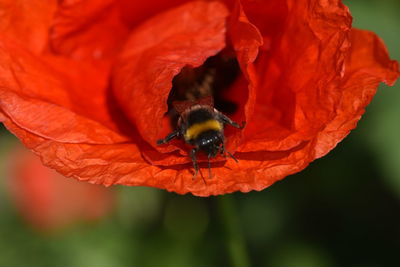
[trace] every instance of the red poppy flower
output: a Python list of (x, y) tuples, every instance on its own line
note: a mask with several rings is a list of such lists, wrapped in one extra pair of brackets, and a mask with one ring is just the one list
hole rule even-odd
[[(237, 1), (160, 1), (153, 2), (98, 0), (77, 1), (33, 0), (29, 2), (10, 0), (0, 19), (2, 33), (0, 49), (0, 109), (5, 126), (41, 157), (45, 164), (66, 176), (106, 185), (116, 184), (153, 186), (181, 193), (189, 192), (202, 196), (222, 194), (239, 190), (243, 192), (263, 189), (276, 181), (305, 168), (311, 161), (326, 154), (353, 129), (382, 81), (392, 85), (399, 76), (398, 64), (390, 59), (382, 42), (374, 33), (351, 28), (351, 17), (347, 8), (339, 1), (303, 0)], [(213, 178), (209, 179), (206, 171), (203, 178), (193, 179), (192, 165), (186, 149), (178, 142), (158, 147), (155, 142), (169, 131), (164, 115), (168, 108), (167, 102), (173, 80), (185, 66), (193, 68), (200, 67), (212, 56), (222, 57), (222, 51), (230, 51), (240, 67), (240, 71), (220, 97), (235, 104), (237, 110), (230, 116), (237, 121), (246, 121), (246, 127), (241, 130), (226, 129), (227, 149), (233, 153), (240, 163), (218, 157), (213, 164)]]
[(11, 195), (18, 209), (23, 217), (35, 227), (42, 230), (56, 230), (75, 222), (84, 221), (90, 221), (98, 219), (110, 212), (113, 205), (113, 194), (112, 190), (101, 186), (80, 182), (64, 177), (58, 173), (42, 165), (38, 157), (29, 151), (18, 147), (17, 149), (9, 159), (9, 176), (8, 183)]

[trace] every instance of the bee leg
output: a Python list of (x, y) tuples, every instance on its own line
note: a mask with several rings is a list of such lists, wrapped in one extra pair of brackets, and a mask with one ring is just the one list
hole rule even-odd
[(230, 157), (234, 160), (235, 160), (236, 163), (238, 163), (238, 160), (232, 155), (234, 154), (232, 154), (228, 151), (226, 151)]
[(223, 114), (219, 112), (218, 115), (220, 120), (225, 124), (227, 124), (239, 129), (240, 129), (244, 128), (245, 124), (243, 121), (242, 125), (240, 125), (237, 123), (231, 120), (230, 118)]
[(157, 145), (165, 144), (172, 140), (173, 139), (179, 136), (179, 131), (175, 131), (173, 132), (168, 135), (163, 139), (161, 139), (157, 141)]
[(210, 160), (211, 156), (209, 153), (208, 158), (208, 164), (209, 176), (210, 180), (212, 177), (211, 164)]
[(225, 159), (226, 157), (225, 151), (226, 153), (225, 148), (225, 144), (221, 144), (220, 151), (221, 157), (222, 155)]
[(198, 150), (197, 148), (193, 148), (190, 153), (190, 156), (192, 160), (195, 173), (194, 174), (193, 179), (195, 179), (198, 173), (199, 169), (198, 162), (197, 164), (196, 154)]
[(238, 163), (238, 161), (230, 152), (225, 150), (225, 146), (226, 145), (222, 144), (220, 152), (223, 157), (226, 158), (226, 154), (224, 153), (226, 153), (234, 160), (235, 160), (236, 163)]

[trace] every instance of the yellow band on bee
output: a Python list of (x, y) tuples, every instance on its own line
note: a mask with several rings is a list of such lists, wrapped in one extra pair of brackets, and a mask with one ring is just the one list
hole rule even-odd
[(186, 132), (184, 136), (185, 140), (190, 140), (194, 139), (200, 134), (203, 132), (210, 130), (222, 131), (222, 127), (221, 123), (216, 120), (212, 119), (213, 120), (208, 120), (204, 122), (200, 123), (197, 123), (189, 127)]

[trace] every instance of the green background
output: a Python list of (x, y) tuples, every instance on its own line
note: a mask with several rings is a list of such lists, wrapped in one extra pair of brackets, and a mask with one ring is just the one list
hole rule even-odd
[[(87, 267), (152, 266), (262, 266), (285, 267), (371, 266), (400, 266), (400, 81), (393, 87), (382, 86), (356, 129), (328, 155), (314, 162), (304, 171), (280, 181), (262, 192), (240, 193), (222, 197), (201, 198), (182, 196), (151, 188), (114, 187), (118, 194), (117, 207), (111, 215), (96, 223), (79, 223), (51, 234), (44, 234), (33, 229), (20, 216), (10, 200), (4, 184), (4, 179), (0, 179), (0, 266), (64, 266)], [(352, 0), (344, 2), (349, 6), (354, 18), (354, 27), (375, 31), (385, 42), (392, 58), (400, 60), (400, 0)], [(5, 176), (5, 160), (16, 139), (1, 128), (0, 145), (0, 175)]]

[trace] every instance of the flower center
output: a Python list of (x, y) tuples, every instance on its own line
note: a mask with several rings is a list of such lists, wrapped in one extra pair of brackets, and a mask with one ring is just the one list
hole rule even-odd
[(234, 114), (238, 108), (238, 104), (230, 100), (226, 97), (230, 89), (240, 74), (240, 70), (239, 65), (235, 57), (230, 53), (225, 50), (209, 58), (200, 67), (194, 68), (187, 66), (183, 68), (179, 74), (175, 76), (172, 82), (173, 85), (167, 101), (168, 105), (168, 111), (172, 111), (172, 103), (175, 101), (197, 101), (205, 97), (212, 96), (214, 101), (214, 107), (218, 110), (229, 115)]

